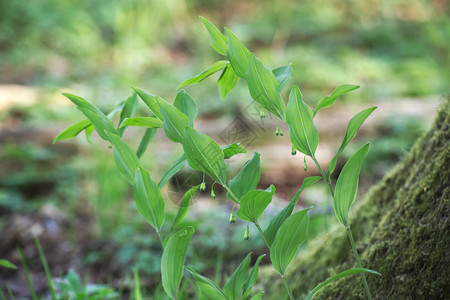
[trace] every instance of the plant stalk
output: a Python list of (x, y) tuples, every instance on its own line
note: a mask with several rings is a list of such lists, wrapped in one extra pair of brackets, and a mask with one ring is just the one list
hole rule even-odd
[(315, 156), (311, 157), (315, 163), (319, 170), (322, 176), (327, 184), (328, 187), (333, 198), (334, 200), (334, 193), (329, 176), (327, 176), (321, 167)]
[(287, 281), (285, 276), (283, 275), (281, 275), (281, 276), (283, 280), (284, 285), (288, 293), (289, 297), (290, 300), (294, 300), (293, 294), (292, 293), (290, 289)]

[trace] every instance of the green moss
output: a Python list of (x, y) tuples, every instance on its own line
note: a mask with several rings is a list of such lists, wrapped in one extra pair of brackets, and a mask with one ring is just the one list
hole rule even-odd
[[(447, 297), (450, 280), (448, 269), (450, 264), (449, 245), (450, 238), (448, 221), (450, 204), (450, 103), (448, 99), (442, 106), (432, 128), (418, 140), (408, 155), (367, 194), (361, 201), (357, 201), (352, 209), (350, 222), (364, 266), (379, 271), (383, 276), (368, 275), (367, 279), (374, 299), (442, 299)], [(343, 226), (336, 226), (308, 244), (309, 252), (301, 253), (291, 266), (292, 273), (288, 275), (295, 297), (303, 297), (316, 285), (328, 277), (356, 265)], [(318, 293), (315, 299), (365, 299), (360, 276), (351, 276), (332, 283)], [(261, 271), (261, 277), (268, 299), (281, 294), (283, 287), (279, 284), (273, 284), (275, 274), (268, 269)]]

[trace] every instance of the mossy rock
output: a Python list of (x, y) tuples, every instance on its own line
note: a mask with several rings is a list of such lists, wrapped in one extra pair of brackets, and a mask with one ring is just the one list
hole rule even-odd
[[(450, 102), (448, 98), (440, 109), (437, 117), (431, 129), (419, 139), (402, 161), (375, 186), (371, 189), (361, 201), (357, 200), (351, 212), (350, 222), (363, 266), (380, 272), (382, 276), (370, 275), (366, 277), (374, 299), (448, 299), (450, 292), (450, 246), (449, 220), (450, 198)], [(340, 272), (356, 266), (344, 228), (340, 226), (336, 226), (307, 244), (309, 251), (300, 253), (290, 267), (289, 283), (296, 298), (304, 298), (313, 287), (327, 278)], [(328, 285), (315, 295), (314, 299), (366, 299), (360, 275), (353, 275), (336, 281)], [(281, 281), (271, 268), (262, 268), (260, 275), (260, 282), (265, 290), (265, 299), (281, 299), (285, 293)]]

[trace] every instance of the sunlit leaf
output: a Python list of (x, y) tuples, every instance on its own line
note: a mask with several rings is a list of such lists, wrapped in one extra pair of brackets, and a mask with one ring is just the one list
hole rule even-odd
[[(259, 182), (261, 174), (260, 163), (260, 155), (258, 152), (254, 152), (252, 159), (248, 160), (244, 165), (239, 173), (232, 179), (228, 181), (228, 186), (234, 195), (239, 199), (240, 199), (250, 191), (255, 190)], [(227, 196), (234, 201), (233, 197), (230, 195)]]
[(289, 83), (293, 76), (293, 69), (291, 64), (287, 65), (289, 66), (283, 66), (272, 70), (272, 72), (275, 76), (276, 79), (279, 84), (278, 88), (278, 92), (281, 92), (285, 86)]
[(228, 45), (227, 37), (223, 34), (220, 31), (216, 26), (211, 23), (206, 19), (200, 16), (201, 17), (199, 17), (208, 31), (210, 36), (211, 41), (211, 45), (214, 50), (220, 54), (225, 55), (227, 55), (227, 43)]
[(353, 268), (342, 272), (327, 279), (314, 288), (307, 296), (304, 300), (309, 300), (316, 293), (322, 288), (333, 281), (344, 277), (357, 274), (368, 273), (379, 275), (381, 275), (380, 273), (369, 269), (363, 268)]
[(279, 85), (273, 73), (263, 65), (263, 63), (253, 54), (251, 54), (248, 59), (247, 77), (246, 77), (250, 93), (253, 99), (260, 104), (266, 109), (282, 120), (285, 120), (285, 104), (278, 91)]
[(275, 191), (274, 185), (271, 185), (268, 189), (264, 190), (256, 190), (250, 191), (243, 196), (240, 200), (240, 208), (237, 213), (237, 215), (240, 219), (256, 223), (258, 219), (272, 200), (273, 195)]
[(219, 93), (222, 100), (226, 100), (225, 99), (227, 95), (236, 85), (239, 79), (239, 78), (235, 73), (231, 65), (232, 64), (228, 64), (223, 71), (217, 83), (219, 88)]
[(295, 149), (309, 156), (314, 157), (318, 145), (319, 139), (318, 131), (313, 122), (313, 117), (312, 112), (308, 105), (303, 100), (302, 94), (297, 86), (292, 88), (289, 98), (289, 102), (287, 106), (287, 113), (286, 113), (289, 130), (290, 139)]
[(299, 197), (302, 191), (316, 182), (322, 178), (321, 176), (315, 176), (309, 177), (304, 179), (300, 188), (296, 194), (292, 199), (288, 205), (271, 219), (269, 224), (264, 233), (264, 234), (270, 246), (271, 245), (279, 229), (283, 223), (291, 214), (296, 205), (299, 200)]
[(226, 165), (225, 165), (223, 153), (218, 144), (208, 136), (189, 127), (187, 127), (184, 134), (184, 138), (182, 142), (184, 151), (186, 155), (189, 164), (192, 168), (206, 173), (215, 181), (225, 186), (226, 178)]
[(177, 108), (187, 116), (189, 121), (188, 124), (191, 127), (193, 127), (193, 123), (198, 113), (198, 109), (195, 103), (191, 97), (183, 90), (182, 90), (178, 92), (176, 97), (174, 101), (174, 106)]
[(133, 187), (134, 196), (138, 212), (156, 229), (159, 231), (163, 225), (164, 219), (164, 201), (160, 189), (159, 189), (148, 171), (142, 168), (138, 168), (136, 172), (135, 179)]
[(232, 31), (227, 28), (225, 28), (228, 38), (228, 43), (227, 56), (236, 75), (241, 78), (246, 78), (247, 72), (248, 57), (249, 57), (251, 53), (241, 42)]
[(120, 173), (130, 184), (134, 184), (134, 179), (135, 173), (139, 166), (139, 162), (138, 158), (134, 152), (126, 142), (122, 138), (115, 134), (111, 133), (107, 133), (107, 136), (114, 148), (114, 156), (116, 163), (116, 165)]
[(170, 104), (160, 97), (156, 96), (156, 100), (157, 100), (160, 107), (161, 114), (163, 115), (163, 125), (164, 131), (167, 137), (174, 142), (180, 143), (183, 139), (185, 129), (189, 122), (188, 117), (176, 107)]
[(236, 269), (226, 283), (224, 287), (224, 292), (229, 298), (234, 299), (240, 299), (239, 297), (244, 286), (248, 278), (249, 274), (249, 268), (251, 260), (251, 254), (250, 252)]
[(227, 66), (228, 62), (228, 61), (224, 60), (220, 60), (215, 63), (210, 67), (206, 70), (195, 76), (182, 82), (176, 89), (180, 89), (186, 86), (198, 83), (202, 81), (213, 74), (223, 69)]
[(187, 161), (186, 155), (182, 154), (177, 160), (170, 165), (169, 169), (165, 172), (158, 185), (159, 188), (162, 189), (162, 187), (166, 185), (169, 180), (184, 167)]
[(131, 126), (135, 126), (151, 128), (158, 128), (163, 127), (163, 122), (157, 118), (151, 117), (135, 117), (131, 118), (125, 118), (120, 126), (120, 128)]
[(256, 282), (258, 275), (259, 270), (259, 266), (260, 262), (265, 255), (266, 254), (263, 254), (259, 256), (256, 261), (244, 286), (244, 287), (243, 299), (246, 299), (250, 294), (253, 286)]
[(71, 126), (65, 129), (56, 136), (53, 142), (53, 144), (57, 142), (57, 141), (66, 140), (74, 137), (84, 130), (92, 124), (90, 120), (86, 119)]
[(194, 227), (189, 226), (180, 230), (171, 236), (164, 248), (161, 260), (161, 268), (162, 284), (165, 291), (168, 296), (173, 299), (177, 299), (178, 291), (183, 275), (184, 264), (188, 247), (193, 234), (194, 234)]
[(343, 84), (336, 87), (336, 88), (330, 95), (321, 99), (316, 106), (313, 111), (313, 116), (315, 116), (320, 109), (331, 106), (336, 100), (339, 97), (351, 91), (359, 88), (361, 86), (357, 85), (347, 84)]
[(140, 89), (135, 87), (131, 88), (138, 94), (141, 99), (147, 106), (157, 118), (163, 121), (163, 117), (160, 111), (160, 108), (155, 96)]
[(221, 147), (222, 152), (223, 150), (224, 155), (224, 159), (228, 159), (232, 157), (237, 154), (243, 153), (247, 153), (247, 150), (240, 145), (240, 143), (234, 143), (232, 144), (231, 144)]
[(350, 208), (356, 198), (359, 180), (359, 176), (362, 164), (370, 148), (370, 144), (366, 144), (357, 151), (347, 162), (344, 166), (337, 180), (334, 195), (334, 206), (336, 217), (343, 226), (348, 227), (348, 216)]
[(137, 157), (140, 158), (145, 152), (149, 144), (153, 138), (156, 133), (156, 129), (154, 128), (147, 128), (141, 140), (137, 150), (136, 153)]
[(122, 136), (123, 132), (124, 132), (125, 128), (123, 125), (123, 121), (128, 118), (131, 118), (136, 113), (138, 106), (138, 99), (136, 93), (133, 93), (125, 102), (125, 103), (121, 111), (119, 123), (120, 128), (118, 128), (119, 136)]
[(278, 231), (276, 235), (270, 251), (270, 255), (273, 267), (282, 275), (284, 276), (287, 268), (292, 261), (301, 243), (303, 243), (306, 238), (309, 224), (308, 208), (293, 214), (286, 219)]
[(335, 169), (338, 157), (343, 151), (349, 143), (352, 140), (363, 123), (369, 116), (377, 107), (373, 107), (364, 110), (360, 112), (353, 117), (348, 124), (345, 136), (338, 151), (337, 152), (330, 162), (328, 174), (331, 175)]

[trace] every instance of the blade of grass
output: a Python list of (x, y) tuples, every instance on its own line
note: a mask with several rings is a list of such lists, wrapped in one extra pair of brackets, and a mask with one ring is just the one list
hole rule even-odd
[(52, 300), (56, 300), (56, 296), (54, 288), (51, 274), (46, 258), (39, 240), (37, 236), (35, 236), (34, 239), (42, 264), (43, 265), (47, 281), (51, 294)]
[(30, 274), (24, 257), (22, 252), (19, 247), (17, 250), (19, 253), (20, 258), (25, 274), (27, 283), (31, 294), (32, 300), (39, 300), (39, 299), (36, 294), (33, 284), (31, 280)]

